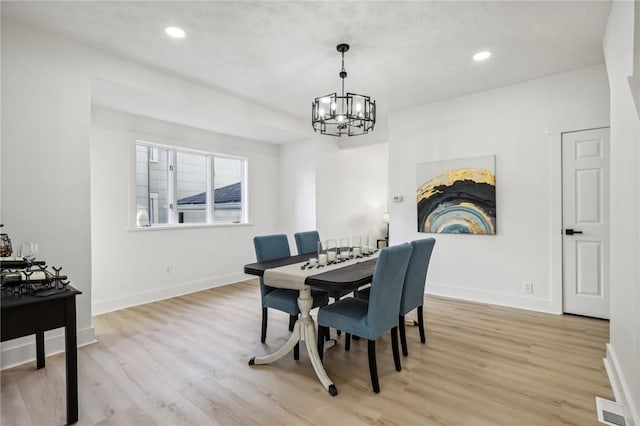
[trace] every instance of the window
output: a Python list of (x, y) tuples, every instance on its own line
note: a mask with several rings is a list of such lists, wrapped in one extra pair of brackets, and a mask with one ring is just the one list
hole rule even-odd
[(190, 224), (246, 223), (247, 216), (245, 194), (247, 160), (243, 158), (137, 142), (136, 147), (136, 227)]

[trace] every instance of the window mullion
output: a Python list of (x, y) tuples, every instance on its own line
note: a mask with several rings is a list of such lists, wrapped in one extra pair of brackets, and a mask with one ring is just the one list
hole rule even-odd
[(176, 168), (177, 160), (177, 154), (175, 150), (170, 150), (170, 155), (167, 156), (170, 158), (169, 173), (169, 183), (170, 191), (169, 189), (170, 212), (170, 224), (178, 224), (178, 219), (177, 196), (176, 192), (177, 190), (177, 172)]
[(214, 186), (215, 172), (213, 164), (214, 164), (212, 155), (207, 155), (207, 192), (206, 197), (207, 203), (206, 207), (207, 223), (211, 224), (214, 223), (213, 209), (214, 201)]

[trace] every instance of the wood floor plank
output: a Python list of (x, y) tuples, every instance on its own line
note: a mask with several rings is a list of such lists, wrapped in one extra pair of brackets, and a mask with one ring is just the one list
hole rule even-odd
[(10, 383), (8, 384), (3, 384), (0, 395), (2, 404), (1, 408), (0, 423), (5, 426), (27, 426), (32, 425), (25, 402), (16, 383)]
[[(247, 366), (248, 358), (275, 350), (288, 339), (288, 315), (270, 310), (267, 343), (259, 342), (261, 314), (257, 279), (96, 316), (94, 320), (98, 343), (79, 349), (80, 425), (329, 425), (336, 423), (354, 425), (419, 425), (502, 426), (597, 425), (594, 397), (613, 398), (602, 362), (608, 337), (608, 322), (569, 315), (560, 316), (428, 296), (424, 308), (428, 343), (421, 345), (416, 327), (407, 326), (409, 357), (402, 357), (402, 372), (395, 371), (388, 334), (380, 338), (376, 345), (381, 394), (372, 393), (367, 364), (367, 346), (365, 340), (353, 341), (350, 352), (345, 352), (342, 340), (325, 352), (324, 366), (338, 388), (339, 396), (331, 397), (318, 382), (303, 344), (298, 362), (290, 355), (269, 366)], [(1, 425), (52, 425), (65, 424), (64, 355), (47, 357), (47, 368), (37, 371), (32, 363), (1, 372)]]

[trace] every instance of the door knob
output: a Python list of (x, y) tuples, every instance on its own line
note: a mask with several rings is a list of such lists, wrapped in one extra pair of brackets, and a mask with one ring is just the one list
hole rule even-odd
[(578, 231), (573, 229), (566, 229), (565, 232), (566, 235), (582, 234), (583, 233), (582, 231)]

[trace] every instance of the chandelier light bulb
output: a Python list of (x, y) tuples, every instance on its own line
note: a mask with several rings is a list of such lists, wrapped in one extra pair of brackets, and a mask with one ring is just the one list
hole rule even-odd
[(319, 111), (319, 115), (320, 117), (324, 117), (325, 116), (325, 112), (323, 108), (320, 108)]
[(334, 102), (332, 103), (331, 104), (331, 111), (334, 112), (335, 112), (336, 108), (336, 103)]
[(356, 106), (356, 112), (360, 112), (362, 108), (362, 105), (359, 103), (357, 103)]
[(339, 122), (343, 122), (344, 120), (344, 116), (342, 115), (338, 115), (337, 120)]

